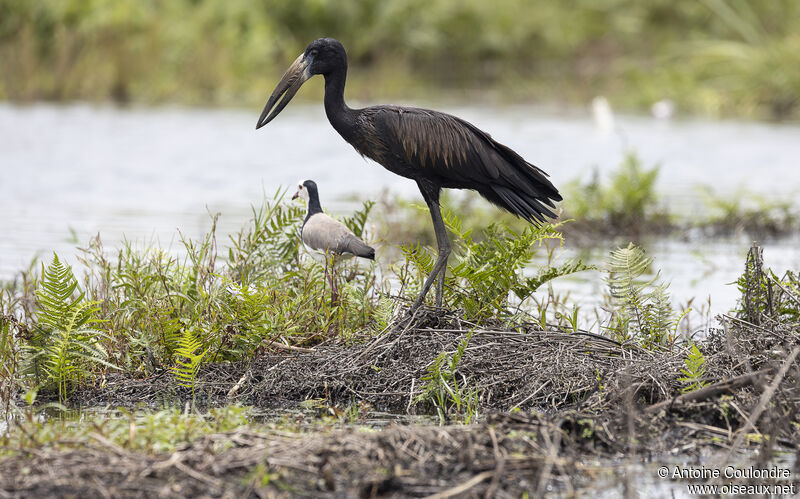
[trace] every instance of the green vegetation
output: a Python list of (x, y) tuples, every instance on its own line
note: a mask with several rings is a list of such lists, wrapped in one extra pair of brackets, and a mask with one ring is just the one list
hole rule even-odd
[(563, 226), (562, 231), (573, 241), (595, 243), (597, 239), (609, 236), (619, 236), (637, 241), (649, 235), (683, 234), (690, 229), (699, 229), (698, 234), (709, 236), (745, 235), (758, 239), (790, 235), (800, 230), (800, 205), (792, 197), (777, 197), (767, 198), (743, 187), (732, 193), (717, 194), (711, 186), (696, 185), (695, 190), (703, 204), (687, 212), (671, 212), (668, 203), (657, 193), (656, 184), (660, 171), (658, 164), (647, 169), (634, 152), (628, 152), (619, 166), (604, 178), (595, 170), (590, 179), (576, 179), (564, 185), (561, 219), (575, 219), (572, 223)]
[(713, 189), (707, 186), (698, 186), (696, 190), (703, 202), (706, 211), (705, 218), (696, 223), (706, 228), (712, 233), (721, 235), (744, 232), (761, 236), (778, 236), (796, 231), (800, 226), (799, 206), (791, 199), (784, 199), (773, 197), (768, 198), (742, 187), (732, 194), (724, 195), (717, 195)]
[(763, 249), (755, 244), (750, 249), (747, 255), (744, 272), (736, 281), (741, 297), (738, 308), (733, 312), (738, 318), (752, 324), (758, 325), (783, 322), (794, 323), (800, 322), (800, 302), (796, 297), (800, 289), (800, 274), (789, 270), (782, 277), (778, 277), (770, 268), (764, 268), (763, 261)]
[(685, 368), (680, 371), (685, 375), (677, 380), (686, 385), (681, 389), (683, 393), (694, 391), (708, 384), (703, 378), (705, 371), (706, 358), (699, 349), (696, 344), (692, 343), (689, 351), (685, 360)]
[[(404, 247), (405, 258), (386, 271), (355, 261), (340, 270), (339, 298), (330, 301), (326, 267), (298, 253), (302, 207), (296, 203), (283, 203), (282, 192), (253, 211), (252, 224), (231, 237), (226, 259), (220, 257), (216, 235), (216, 217), (212, 218), (211, 231), (198, 241), (183, 239), (183, 257), (175, 257), (158, 248), (137, 249), (128, 241), (111, 257), (97, 237), (82, 251), (83, 287), (79, 286), (71, 268), (55, 256), (51, 264), (0, 293), (3, 318), (1, 351), (4, 361), (3, 379), (21, 388), (46, 390), (56, 388), (63, 403), (71, 388), (85, 381), (90, 382), (113, 368), (146, 376), (169, 369), (177, 385), (194, 391), (197, 374), (203, 363), (250, 361), (271, 348), (311, 346), (334, 337), (356, 342), (385, 331), (398, 309), (397, 303), (416, 295), (431, 265), (429, 249)], [(531, 226), (518, 233), (496, 226), (490, 227), (481, 240), (474, 240), (453, 215), (447, 216), (448, 224), (455, 235), (455, 247), (448, 277), (447, 306), (461, 308), (475, 321), (496, 317), (509, 320), (529, 308), (525, 303), (541, 285), (557, 277), (586, 269), (578, 260), (551, 266), (553, 249), (561, 244), (559, 232), (552, 225)], [(362, 234), (373, 203), (367, 203), (345, 222), (357, 234)], [(524, 273), (547, 242), (553, 242), (539, 271), (531, 276)], [(4, 391), (4, 402), (9, 403), (15, 390)], [(392, 298), (390, 288), (399, 284), (399, 296)]]
[(93, 364), (101, 364), (112, 368), (116, 367), (106, 361), (107, 354), (101, 343), (107, 336), (91, 326), (98, 325), (95, 315), (98, 311), (97, 302), (87, 301), (77, 287), (77, 282), (70, 268), (59, 261), (58, 256), (54, 255), (52, 263), (43, 269), (39, 286), (36, 291), (36, 321), (31, 338), (24, 346), (23, 361), (25, 365), (22, 373), (33, 374), (36, 380), (55, 384), (62, 402), (66, 400), (68, 390), (72, 384), (79, 383), (87, 371), (87, 367)]
[[(249, 410), (243, 407), (232, 405), (226, 407), (211, 409), (204, 416), (194, 412), (182, 412), (176, 408), (153, 411), (129, 411), (123, 408), (113, 411), (91, 411), (80, 418), (65, 412), (42, 420), (31, 407), (26, 408), (22, 417), (17, 420), (18, 431), (0, 435), (0, 456), (11, 454), (18, 450), (23, 452), (45, 448), (52, 449), (69, 448), (79, 444), (87, 445), (97, 442), (152, 454), (163, 452), (170, 452), (207, 434), (230, 431), (250, 424)], [(222, 446), (230, 442), (220, 442)]]
[(602, 182), (596, 170), (588, 183), (582, 184), (579, 180), (575, 180), (565, 186), (564, 207), (567, 216), (578, 220), (581, 225), (593, 227), (604, 232), (624, 230), (627, 234), (637, 237), (641, 233), (654, 231), (661, 227), (669, 227), (669, 216), (665, 208), (661, 206), (655, 187), (659, 172), (658, 166), (646, 170), (635, 153), (627, 153), (618, 169), (612, 172), (608, 182)]
[[(52, 264), (19, 285), (5, 288), (0, 296), (3, 317), (2, 330), (3, 377), (13, 384), (25, 380), (41, 387), (56, 386), (63, 402), (71, 386), (111, 368), (148, 374), (171, 366), (179, 384), (192, 389), (199, 366), (205, 362), (248, 360), (272, 344), (312, 344), (334, 335), (351, 335), (375, 327), (375, 315), (385, 324), (388, 305), (378, 300), (379, 284), (373, 271), (356, 265), (349, 268), (336, 305), (325, 299), (328, 284), (321, 266), (298, 257), (297, 232), (303, 209), (296, 204), (281, 204), (281, 194), (254, 211), (253, 224), (232, 237), (227, 261), (217, 262), (216, 217), (212, 221), (212, 229), (201, 241), (183, 240), (183, 260), (156, 248), (137, 250), (128, 242), (111, 259), (97, 237), (83, 252), (84, 290), (80, 289), (70, 267), (54, 256)], [(347, 222), (360, 233), (370, 207), (366, 204), (364, 211)]]
[(646, 109), (656, 100), (671, 98), (681, 110), (711, 114), (783, 118), (796, 116), (800, 78), (800, 6), (794, 1), (705, 0), (700, 2), (637, 2), (633, 0), (580, 0), (568, 3), (510, 0), (490, 4), (476, 0), (404, 0), (388, 2), (373, 0), (344, 4), (331, 0), (289, 2), (284, 0), (178, 0), (169, 2), (118, 0), (24, 2), (1, 0), (0, 9), (0, 98), (17, 101), (73, 99), (259, 105), (287, 65), (311, 40), (324, 36), (338, 37), (347, 47), (353, 72), (350, 94), (361, 99), (411, 98), (427, 94), (473, 96), (477, 93), (521, 101), (564, 101), (582, 104), (598, 94), (608, 95), (616, 107)]
[(200, 352), (203, 346), (192, 329), (188, 328), (183, 330), (180, 339), (178, 348), (175, 351), (176, 364), (172, 369), (175, 376), (181, 386), (187, 387), (192, 390), (192, 397), (194, 400), (194, 392), (196, 376), (200, 365), (208, 352), (208, 348)]
[[(556, 266), (551, 266), (554, 247), (560, 247), (563, 242), (557, 226), (546, 224), (533, 226), (528, 224), (519, 232), (493, 224), (488, 226), (481, 235), (480, 240), (472, 240), (472, 230), (465, 230), (460, 220), (451, 213), (446, 213), (444, 219), (457, 248), (449, 263), (445, 289), (445, 300), (450, 306), (464, 310), (467, 316), (478, 320), (490, 317), (507, 317), (515, 312), (508, 307), (515, 303), (517, 312), (524, 304), (542, 285), (555, 278), (589, 269), (579, 261), (571, 260)], [(421, 284), (432, 269), (435, 259), (435, 250), (417, 245), (406, 245), (401, 248), (404, 259), (396, 266), (401, 288), (409, 290), (412, 296), (421, 288)], [(543, 247), (548, 249), (548, 259), (532, 277), (525, 276), (523, 269), (530, 269)]]
[(622, 342), (634, 339), (651, 348), (666, 343), (671, 344), (675, 339), (678, 324), (684, 313), (676, 317), (670, 303), (667, 290), (668, 284), (662, 283), (658, 272), (649, 280), (641, 280), (643, 276), (652, 264), (653, 259), (646, 256), (643, 250), (631, 243), (626, 248), (619, 248), (611, 252), (608, 261), (608, 276), (607, 281), (613, 313), (608, 329), (612, 336)]
[(470, 388), (468, 380), (462, 377), (461, 383), (458, 379), (457, 366), (464, 355), (472, 335), (471, 331), (458, 345), (454, 353), (441, 352), (428, 369), (428, 374), (422, 377), (423, 384), (422, 391), (415, 399), (416, 403), (431, 403), (435, 408), (441, 424), (445, 424), (454, 415), (456, 419), (468, 424), (477, 422), (479, 408), (478, 403), (479, 393), (474, 388)]

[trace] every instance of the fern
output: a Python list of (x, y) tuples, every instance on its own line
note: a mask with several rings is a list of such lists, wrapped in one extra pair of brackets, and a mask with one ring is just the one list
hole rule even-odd
[[(474, 241), (471, 230), (464, 230), (461, 220), (449, 211), (443, 214), (445, 225), (453, 235), (452, 239), (454, 250), (450, 257), (445, 288), (445, 302), (452, 307), (463, 309), (468, 317), (478, 319), (507, 314), (510, 301), (515, 298), (520, 303), (531, 297), (541, 285), (553, 279), (591, 268), (575, 259), (557, 266), (543, 265), (533, 277), (524, 276), (524, 271), (531, 269), (534, 260), (545, 243), (561, 242), (561, 235), (555, 225), (545, 224), (527, 226), (518, 233), (507, 227), (492, 224), (483, 232), (481, 240)], [(434, 265), (435, 253), (418, 246), (405, 246), (401, 248), (405, 259), (405, 266), (395, 270), (406, 292), (416, 293)], [(408, 272), (409, 266), (415, 273)]]
[(756, 325), (761, 325), (764, 315), (771, 315), (772, 293), (769, 277), (771, 272), (768, 268), (765, 272), (763, 265), (763, 248), (755, 244), (749, 249), (746, 259), (744, 272), (737, 280), (737, 286), (741, 295), (740, 306), (737, 315)]
[[(70, 267), (64, 264), (59, 260), (58, 255), (54, 253), (52, 263), (46, 267), (42, 266), (42, 276), (36, 295), (38, 300), (37, 317), (39, 325), (49, 330), (59, 328), (74, 309), (82, 302), (84, 297), (83, 292), (73, 299), (73, 297), (78, 285)], [(88, 322), (93, 310), (86, 309), (80, 317), (71, 317), (79, 327)]]
[(42, 368), (47, 378), (56, 383), (62, 403), (66, 401), (66, 394), (70, 384), (79, 381), (84, 375), (84, 361), (105, 363), (106, 352), (100, 345), (97, 339), (100, 333), (91, 329), (83, 327), (82, 323), (85, 319), (87, 313), (93, 313), (97, 310), (91, 302), (81, 302), (65, 312), (64, 322), (57, 328), (51, 331), (49, 340), (42, 353)]
[(561, 236), (554, 225), (544, 224), (527, 226), (518, 233), (506, 227), (491, 225), (485, 230), (481, 241), (473, 241), (470, 231), (461, 230), (461, 223), (454, 215), (447, 213), (444, 219), (451, 231), (455, 233), (459, 248), (449, 269), (451, 276), (448, 288), (450, 301), (457, 307), (462, 308), (470, 315), (477, 318), (505, 314), (512, 297), (520, 303), (532, 296), (541, 285), (553, 279), (589, 268), (579, 261), (570, 261), (559, 266), (542, 265), (533, 277), (524, 277), (524, 271), (532, 268), (534, 259), (546, 243), (561, 243)]
[(685, 375), (677, 379), (686, 385), (681, 390), (684, 394), (701, 388), (708, 383), (702, 379), (705, 374), (705, 368), (706, 358), (694, 343), (691, 347), (688, 353), (687, 358), (684, 360), (685, 368), (680, 371)]
[(389, 325), (391, 320), (394, 315), (395, 308), (394, 305), (394, 301), (387, 297), (381, 295), (374, 310), (373, 315), (375, 322), (375, 329), (380, 332), (386, 329)]
[(66, 395), (70, 385), (80, 381), (87, 372), (86, 365), (99, 364), (113, 368), (117, 367), (107, 362), (107, 353), (99, 342), (108, 336), (90, 326), (98, 322), (94, 317), (97, 310), (97, 302), (85, 301), (83, 292), (73, 297), (79, 289), (71, 268), (61, 262), (55, 253), (52, 263), (42, 270), (42, 278), (36, 291), (37, 301), (36, 316), (38, 321), (34, 334), (26, 348), (28, 354), (26, 371), (31, 372), (38, 378), (43, 377), (45, 381), (56, 384), (61, 401), (66, 402)]
[(370, 200), (363, 202), (361, 209), (356, 211), (350, 217), (346, 217), (341, 221), (358, 237), (363, 237), (363, 233), (365, 228), (367, 219), (375, 203), (374, 201)]
[(413, 296), (419, 293), (425, 279), (432, 270), (435, 262), (435, 258), (432, 252), (418, 244), (406, 244), (399, 246), (403, 256), (403, 264), (394, 264), (394, 271), (398, 278), (401, 289), (407, 296)]
[(278, 190), (271, 200), (266, 200), (260, 208), (252, 207), (253, 217), (250, 229), (244, 229), (235, 236), (230, 236), (231, 246), (228, 252), (228, 261), (232, 277), (239, 282), (246, 283), (273, 273), (276, 267), (284, 270), (296, 268), (300, 226), (298, 222), (303, 219), (304, 209), (298, 204), (283, 204), (285, 192)]
[(209, 349), (207, 348), (200, 353), (196, 353), (204, 346), (192, 330), (185, 329), (181, 335), (178, 348), (174, 351), (176, 365), (172, 367), (173, 373), (177, 379), (179, 385), (192, 389), (192, 397), (194, 400), (194, 393), (197, 373), (200, 366)]
[(428, 373), (421, 378), (424, 383), (421, 393), (415, 398), (415, 402), (428, 401), (434, 405), (440, 418), (440, 422), (444, 424), (447, 420), (449, 413), (453, 410), (459, 415), (463, 416), (466, 424), (473, 422), (477, 418), (478, 398), (478, 393), (476, 389), (469, 389), (465, 386), (460, 386), (456, 375), (458, 366), (474, 333), (470, 331), (466, 337), (460, 341), (456, 350), (452, 355), (442, 351), (428, 368)]
[(612, 251), (608, 260), (608, 274), (607, 282), (613, 306), (611, 329), (615, 336), (622, 341), (635, 337), (649, 346), (661, 343), (667, 337), (668, 331), (673, 331), (677, 325), (669, 300), (668, 285), (660, 281), (660, 272), (647, 282), (641, 278), (652, 264), (653, 259), (646, 256), (645, 251), (631, 243), (626, 247)]

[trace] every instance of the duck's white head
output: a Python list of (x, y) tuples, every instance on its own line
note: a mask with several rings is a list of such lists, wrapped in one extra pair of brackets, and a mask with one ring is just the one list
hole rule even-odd
[(291, 199), (295, 199), (299, 197), (308, 202), (309, 198), (309, 188), (313, 185), (315, 188), (315, 182), (308, 180), (302, 179), (297, 182), (297, 190)]

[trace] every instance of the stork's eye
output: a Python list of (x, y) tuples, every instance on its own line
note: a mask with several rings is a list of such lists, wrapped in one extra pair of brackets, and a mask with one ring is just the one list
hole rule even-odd
[(316, 49), (312, 49), (309, 51), (309, 55), (312, 56), (312, 57), (317, 55), (318, 54), (318, 50), (315, 48)]

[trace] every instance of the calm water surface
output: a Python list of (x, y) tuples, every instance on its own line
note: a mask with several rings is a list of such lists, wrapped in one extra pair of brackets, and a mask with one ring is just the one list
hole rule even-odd
[[(209, 212), (221, 212), (219, 235), (238, 231), (250, 216), (250, 206), (281, 187), (291, 187), (299, 178), (313, 178), (320, 186), (323, 204), (334, 213), (350, 210), (361, 200), (378, 197), (384, 190), (410, 197), (419, 197), (415, 185), (360, 157), (328, 124), (321, 105), (294, 103), (278, 119), (258, 132), (254, 129), (259, 110), (184, 109), (180, 108), (122, 109), (112, 107), (35, 105), (23, 107), (0, 104), (0, 278), (7, 279), (26, 266), (34, 257), (55, 251), (69, 258), (97, 232), (111, 248), (124, 238), (175, 248), (179, 232), (194, 238), (209, 228)], [(691, 211), (699, 205), (692, 187), (697, 184), (713, 185), (718, 192), (733, 194), (741, 185), (767, 196), (793, 196), (800, 187), (800, 126), (693, 120), (660, 121), (646, 117), (616, 117), (616, 132), (600, 132), (588, 113), (555, 114), (527, 107), (464, 107), (442, 108), (473, 122), (550, 173), (555, 185), (616, 169), (625, 150), (634, 149), (647, 165), (662, 164), (658, 188), (674, 211)], [(678, 301), (712, 296), (722, 308), (732, 305), (736, 291), (728, 285), (740, 272), (749, 240), (702, 242), (656, 241), (649, 248)], [(800, 268), (800, 251), (795, 242), (767, 243), (765, 259), (777, 269)], [(603, 282), (591, 277), (574, 279), (563, 285), (577, 295), (593, 297)], [(599, 248), (591, 258), (600, 260), (610, 248)]]

